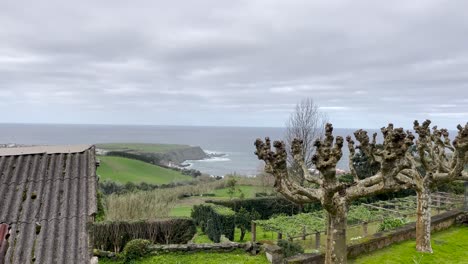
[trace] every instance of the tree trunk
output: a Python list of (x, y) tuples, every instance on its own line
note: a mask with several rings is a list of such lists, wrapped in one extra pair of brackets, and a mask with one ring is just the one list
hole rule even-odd
[(420, 252), (427, 252), (432, 253), (431, 240), (430, 242), (431, 236), (431, 210), (430, 205), (431, 201), (429, 188), (422, 188), (422, 190), (417, 192), (417, 210), (416, 233), (416, 250)]
[(243, 241), (245, 236), (246, 230), (246, 229), (241, 228), (240, 241)]
[(327, 241), (325, 257), (325, 264), (347, 264), (347, 257), (346, 234), (346, 222), (347, 218), (345, 206), (343, 206), (334, 214), (328, 213)]

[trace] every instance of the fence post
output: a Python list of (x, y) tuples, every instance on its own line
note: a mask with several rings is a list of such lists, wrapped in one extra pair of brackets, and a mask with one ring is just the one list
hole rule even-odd
[(307, 227), (303, 226), (303, 229), (302, 234), (303, 232), (302, 236), (302, 240), (306, 240), (306, 228)]
[(318, 231), (316, 231), (315, 236), (315, 247), (318, 251), (320, 248), (320, 232)]
[(256, 242), (256, 224), (253, 220), (251, 223), (251, 232), (252, 242)]
[(437, 213), (438, 214), (440, 214), (440, 210), (441, 202), (440, 195), (437, 195), (436, 199)]
[(363, 222), (362, 225), (363, 231), (363, 235), (364, 237), (368, 236), (368, 222)]

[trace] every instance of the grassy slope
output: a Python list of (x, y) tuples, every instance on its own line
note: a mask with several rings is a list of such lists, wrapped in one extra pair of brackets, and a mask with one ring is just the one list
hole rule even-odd
[(130, 182), (137, 183), (143, 182), (155, 184), (162, 184), (180, 181), (188, 181), (192, 179), (190, 176), (184, 175), (179, 172), (136, 160), (121, 157), (105, 156), (99, 156), (101, 164), (97, 171), (98, 175), (104, 180), (107, 179), (122, 183)]
[(162, 153), (178, 149), (186, 148), (191, 147), (187, 145), (165, 144), (161, 144), (139, 143), (105, 143), (103, 144), (96, 144), (97, 148), (99, 148), (107, 150), (115, 150), (113, 151), (122, 150), (132, 150), (140, 152), (145, 152)]
[(433, 234), (432, 238), (433, 254), (416, 253), (415, 248), (415, 240), (407, 241), (393, 245), (387, 248), (373, 252), (372, 254), (366, 255), (350, 262), (356, 264), (374, 264), (413, 263), (425, 264), (428, 263), (468, 263), (468, 227), (464, 226), (465, 227), (455, 227), (448, 230)]

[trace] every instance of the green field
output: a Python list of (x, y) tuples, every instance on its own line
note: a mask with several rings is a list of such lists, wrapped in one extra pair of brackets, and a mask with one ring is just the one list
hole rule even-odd
[(449, 263), (468, 264), (468, 227), (463, 226), (461, 227), (454, 227), (447, 230), (432, 234), (432, 240), (433, 253), (417, 253), (415, 250), (415, 241), (411, 240), (396, 244), (386, 248), (358, 258), (350, 261), (350, 263), (357, 264), (386, 264), (409, 263), (425, 264), (432, 263)]
[(193, 205), (176, 205), (171, 211), (169, 214), (172, 217), (189, 217), (191, 216), (191, 212)]
[(107, 156), (98, 156), (101, 162), (101, 163), (97, 171), (102, 180), (110, 180), (122, 183), (132, 182), (135, 183), (139, 183), (144, 182), (154, 184), (165, 184), (173, 182), (188, 181), (192, 180), (191, 176), (184, 175), (177, 171), (172, 170), (140, 161), (121, 157)]
[[(257, 186), (239, 185), (241, 186), (236, 186), (236, 191), (233, 196), (233, 198), (239, 198), (241, 194), (241, 191), (244, 195), (244, 198), (253, 198), (255, 197), (255, 193), (263, 191), (262, 190), (262, 188)], [(230, 198), (229, 193), (228, 195), (229, 188), (221, 188), (223, 189), (218, 189), (214, 191), (214, 194), (218, 197), (226, 198)]]
[[(220, 189), (217, 189), (212, 192), (216, 195), (213, 198), (212, 196), (206, 197), (190, 197), (184, 199), (172, 209), (169, 215), (174, 217), (185, 216), (190, 217), (191, 212), (193, 205), (204, 203), (205, 200), (228, 199), (230, 199), (228, 192), (228, 188), (224, 188)], [(256, 186), (241, 185), (235, 187), (238, 189), (233, 196), (233, 198), (239, 198), (240, 194), (239, 190), (241, 190), (245, 197), (244, 198), (255, 198), (255, 193), (264, 191), (262, 187)]]
[(128, 151), (154, 153), (162, 153), (178, 149), (181, 149), (190, 147), (189, 145), (167, 144), (161, 144), (139, 143), (105, 143), (103, 144), (96, 144), (97, 148), (106, 150), (111, 151)]

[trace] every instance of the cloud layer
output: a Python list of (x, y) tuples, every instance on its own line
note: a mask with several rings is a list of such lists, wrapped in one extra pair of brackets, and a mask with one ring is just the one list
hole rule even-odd
[(296, 103), (305, 97), (312, 97), (329, 116), (336, 127), (380, 127), (391, 121), (400, 126), (410, 127), (412, 120), (430, 118), (440, 125), (451, 128), (468, 120), (468, 20), (466, 16), (468, 1), (388, 1), (384, 3), (375, 1), (288, 1), (256, 0), (234, 1), (100, 1), (84, 0), (71, 3), (50, 1), (1, 1), (0, 10), (0, 111), (7, 112), (2, 121), (12, 122), (214, 125), (251, 126), (282, 126)]

